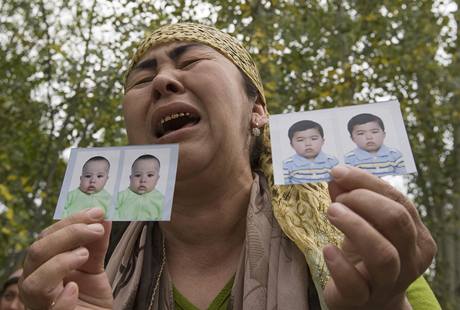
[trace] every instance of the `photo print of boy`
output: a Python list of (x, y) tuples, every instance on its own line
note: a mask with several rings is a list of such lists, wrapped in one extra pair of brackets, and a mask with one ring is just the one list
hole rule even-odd
[(283, 166), (284, 184), (299, 184), (311, 182), (325, 181), (330, 180), (330, 170), (340, 162), (334, 157), (321, 151), (325, 141), (323, 128), (320, 124), (311, 120), (302, 120), (293, 124), (288, 131), (288, 136), (290, 140), (290, 144), (296, 153), (283, 161)]
[(365, 170), (375, 175), (380, 176), (396, 174), (406, 174), (406, 169), (402, 153), (397, 149), (388, 147), (384, 143), (386, 134), (384, 124), (381, 118), (373, 114), (367, 113), (362, 113), (352, 117), (348, 123), (348, 129), (351, 138), (357, 147), (353, 150), (347, 153), (344, 158), (345, 164), (357, 167)]
[(114, 219), (119, 220), (129, 220), (133, 221), (140, 220), (160, 220), (162, 215), (163, 209), (164, 195), (159, 191), (156, 188), (160, 175), (160, 162), (158, 158), (150, 154), (146, 154), (138, 157), (133, 163), (131, 169), (131, 173), (129, 177), (130, 181), (128, 188), (118, 193), (117, 202)]
[(109, 177), (110, 163), (104, 156), (94, 156), (89, 159), (83, 164), (80, 179), (79, 187), (69, 192), (64, 206), (63, 217), (67, 217), (76, 212), (83, 210), (83, 209), (95, 207), (102, 208), (106, 215), (111, 201), (111, 196), (104, 188)]

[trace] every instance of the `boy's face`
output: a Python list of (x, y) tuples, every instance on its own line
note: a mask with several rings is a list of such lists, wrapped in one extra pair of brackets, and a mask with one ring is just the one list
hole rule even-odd
[(92, 194), (97, 193), (103, 189), (108, 179), (108, 170), (109, 168), (107, 162), (100, 160), (94, 160), (96, 161), (91, 161), (87, 163), (83, 169), (82, 174), (80, 178), (80, 187), (79, 187), (81, 191), (87, 194)]
[(18, 310), (25, 309), (23, 304), (19, 298), (19, 293), (18, 284), (12, 284), (8, 286), (4, 292), (0, 297), (0, 309), (3, 310), (17, 309)]
[(355, 144), (360, 148), (368, 152), (377, 152), (382, 145), (385, 137), (385, 133), (382, 129), (377, 122), (373, 121), (374, 122), (370, 122), (363, 124), (354, 126), (352, 132), (352, 139)]
[(319, 154), (324, 143), (324, 140), (321, 135), (318, 129), (313, 128), (302, 131), (299, 131), (294, 133), (292, 138), (291, 145), (294, 149), (298, 155), (302, 156), (308, 159), (313, 159)]
[(156, 187), (159, 177), (159, 165), (157, 161), (153, 159), (143, 159), (136, 161), (132, 168), (132, 173), (130, 176), (130, 188), (134, 193), (142, 194), (150, 192)]

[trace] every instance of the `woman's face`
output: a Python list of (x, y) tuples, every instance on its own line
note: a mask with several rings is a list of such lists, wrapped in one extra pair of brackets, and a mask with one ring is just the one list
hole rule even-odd
[(229, 164), (237, 163), (249, 167), (250, 124), (254, 105), (246, 95), (242, 77), (236, 66), (224, 56), (208, 46), (194, 43), (172, 43), (153, 48), (140, 60), (128, 76), (123, 104), (123, 108), (128, 137), (131, 144), (153, 144), (180, 143), (178, 179), (191, 177), (207, 168), (224, 169)]

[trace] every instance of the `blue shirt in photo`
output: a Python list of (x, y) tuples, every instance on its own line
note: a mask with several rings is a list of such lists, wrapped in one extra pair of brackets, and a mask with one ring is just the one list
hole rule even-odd
[(345, 155), (345, 164), (357, 167), (365, 170), (375, 175), (379, 176), (399, 174), (405, 174), (406, 170), (404, 160), (402, 154), (399, 150), (382, 145), (376, 154), (372, 154), (360, 148), (357, 148)]
[(326, 181), (330, 180), (330, 172), (331, 168), (337, 165), (338, 161), (335, 157), (328, 155), (321, 151), (313, 160), (306, 159), (305, 157), (296, 154), (283, 161), (284, 184), (299, 184), (313, 182)]

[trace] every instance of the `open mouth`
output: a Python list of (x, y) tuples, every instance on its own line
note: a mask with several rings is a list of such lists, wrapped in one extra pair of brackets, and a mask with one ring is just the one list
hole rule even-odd
[(172, 132), (183, 128), (190, 127), (196, 125), (200, 121), (200, 117), (192, 113), (188, 112), (178, 112), (180, 113), (175, 113), (162, 117), (160, 121), (155, 130), (155, 135), (160, 138)]

